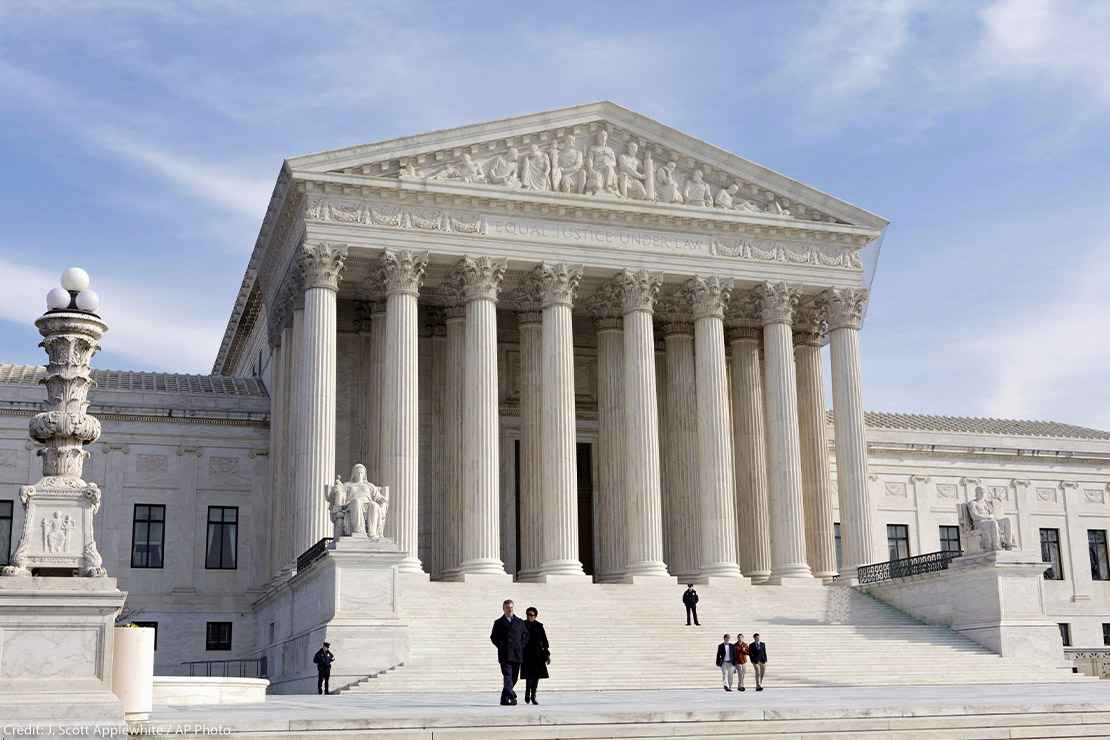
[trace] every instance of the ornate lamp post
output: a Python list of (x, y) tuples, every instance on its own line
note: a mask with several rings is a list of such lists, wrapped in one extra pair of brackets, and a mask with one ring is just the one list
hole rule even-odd
[(48, 355), (46, 375), (40, 382), (46, 386), (49, 409), (32, 417), (29, 426), (31, 438), (42, 444), (43, 474), (37, 484), (21, 487), (20, 498), (24, 508), (24, 527), (11, 564), (0, 571), (5, 576), (37, 575), (102, 577), (107, 575), (94, 540), (93, 518), (100, 506), (101, 494), (98, 485), (83, 480), (83, 463), (89, 453), (82, 448), (98, 439), (101, 431), (99, 420), (87, 414), (91, 358), (100, 348), (100, 340), (108, 327), (97, 314), (100, 297), (89, 288), (89, 275), (81, 268), (69, 268), (62, 274), (61, 285), (47, 293), (47, 312), (34, 322), (44, 338), (40, 345)]

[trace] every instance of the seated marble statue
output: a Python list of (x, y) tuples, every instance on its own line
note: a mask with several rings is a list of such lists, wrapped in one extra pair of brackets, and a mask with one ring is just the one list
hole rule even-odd
[(344, 484), (338, 476), (334, 485), (330, 488), (326, 497), (329, 504), (329, 510), (335, 529), (335, 537), (356, 536), (379, 539), (383, 536), (385, 519), (388, 511), (388, 488), (376, 486), (366, 480), (366, 469), (362, 464), (356, 464), (353, 468), (350, 481)]
[[(1008, 550), (1013, 548), (1011, 524), (1010, 519), (995, 510), (996, 502), (987, 499), (984, 490), (980, 485), (975, 488), (975, 499), (959, 506), (961, 530), (966, 532), (969, 552)], [(978, 544), (977, 548), (969, 547)]]

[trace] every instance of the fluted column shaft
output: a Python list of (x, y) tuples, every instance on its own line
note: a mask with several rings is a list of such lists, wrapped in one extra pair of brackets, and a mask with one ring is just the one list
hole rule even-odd
[(685, 290), (690, 297), (695, 319), (695, 357), (697, 412), (699, 515), (701, 551), (698, 572), (700, 578), (721, 577), (740, 577), (736, 548), (736, 523), (730, 412), (724, 346), (723, 309), (731, 291), (731, 282), (714, 277), (697, 277), (687, 282)]
[(544, 404), (541, 423), (543, 487), (542, 513), (544, 525), (543, 561), (540, 568), (541, 576), (585, 576), (579, 557), (579, 539), (577, 495), (576, 420), (572, 313), (571, 308), (581, 275), (579, 270), (562, 265), (540, 265), (535, 274), (542, 287), (542, 307), (543, 386)]
[(465, 575), (506, 575), (500, 556), (500, 480), (496, 300), (505, 266), (486, 257), (473, 258), (467, 257), (458, 266), (466, 299), (463, 413), (463, 488), (464, 492), (462, 562), (460, 572)]
[(812, 578), (806, 558), (804, 512), (796, 389), (797, 385), (793, 354), (791, 323), (798, 293), (783, 284), (767, 286), (762, 313), (765, 363), (765, 392), (770, 480), (770, 515), (772, 534), (772, 584), (795, 578)]
[(521, 424), (519, 484), (520, 570), (518, 577), (522, 580), (535, 579), (543, 559), (543, 543), (544, 539), (542, 506), (543, 500), (543, 477), (542, 418), (544, 401), (543, 388), (543, 345), (542, 314), (537, 311), (519, 313), (519, 331), (521, 366), (520, 392)]
[(305, 412), (304, 407), (303, 375), (304, 327), (303, 291), (300, 291), (298, 299), (302, 303), (294, 307), (291, 330), (290, 357), (290, 389), (288, 401), (289, 417), (285, 446), (288, 459), (285, 498), (289, 517), (288, 524), (286, 553), (287, 557), (285, 568), (291, 571), (295, 568), (296, 558), (303, 551), (296, 548), (308, 537), (303, 531), (306, 523), (297, 486), (301, 465), (297, 455), (299, 447), (299, 437), (304, 433), (300, 420)]
[(800, 447), (802, 465), (805, 529), (807, 559), (814, 576), (820, 578), (832, 578), (837, 572), (833, 523), (833, 491), (828, 450), (827, 429), (820, 358), (821, 334), (807, 327), (804, 331), (794, 331), (794, 345), (799, 415)]
[(629, 580), (641, 577), (664, 577), (668, 575), (663, 555), (662, 514), (658, 417), (654, 339), (652, 322), (654, 305), (661, 283), (659, 276), (643, 271), (637, 272), (625, 271), (615, 278), (622, 292), (624, 339), (624, 422), (625, 436), (624, 457), (625, 513), (627, 525), (627, 560), (624, 570), (624, 579)]
[(285, 332), (279, 331), (277, 341), (272, 347), (270, 363), (271, 367), (271, 381), (269, 391), (271, 400), (270, 421), (270, 471), (271, 475), (270, 496), (271, 517), (270, 528), (272, 535), (270, 539), (270, 565), (271, 577), (279, 574), (284, 564), (282, 549), (284, 538), (279, 535), (286, 523), (283, 497), (285, 460), (282, 454), (284, 442), (284, 429), (288, 416), (285, 406), (285, 388), (288, 383), (285, 373), (285, 359), (289, 349), (282, 346), (281, 337)]
[(380, 440), (382, 429), (382, 406), (383, 364), (386, 351), (386, 304), (382, 302), (373, 303), (371, 314), (371, 352), (368, 360), (365, 380), (366, 388), (367, 444), (364, 454), (368, 480), (378, 483), (382, 480), (380, 457), (381, 451)]
[(875, 561), (879, 556), (871, 524), (872, 505), (867, 484), (868, 459), (863, 405), (862, 401), (858, 334), (867, 292), (860, 290), (828, 291), (832, 386), (834, 409), (834, 423), (843, 561), (842, 575), (855, 578), (856, 567)]
[(687, 322), (670, 322), (663, 325), (665, 351), (667, 394), (666, 437), (668, 441), (666, 449), (667, 462), (664, 494), (667, 498), (665, 532), (669, 570), (681, 580), (690, 580), (697, 575), (700, 563), (698, 463), (697, 407), (693, 325)]
[(383, 362), (382, 430), (380, 460), (383, 484), (389, 486), (391, 500), (385, 530), (406, 555), (397, 568), (401, 573), (423, 573), (418, 553), (419, 525), (419, 445), (417, 297), (428, 258), (411, 252), (386, 250), (381, 264), (386, 293), (386, 350)]
[(597, 493), (599, 559), (595, 576), (599, 581), (612, 581), (620, 577), (624, 571), (626, 551), (623, 534), (625, 529), (624, 494), (624, 346), (623, 319), (611, 317), (597, 318), (598, 366), (598, 473), (599, 489)]
[(303, 434), (298, 435), (297, 459), (299, 464), (296, 491), (301, 500), (304, 514), (303, 539), (297, 552), (302, 552), (319, 540), (332, 534), (325, 494), (335, 475), (336, 377), (336, 294), (346, 255), (346, 248), (327, 242), (304, 247), (299, 256), (305, 291), (304, 296), (303, 363), (301, 368), (304, 416), (298, 417)]
[(463, 512), (464, 507), (462, 465), (463, 426), (463, 375), (458, 369), (464, 367), (466, 335), (465, 306), (449, 306), (446, 310), (446, 361), (447, 371), (445, 381), (443, 426), (445, 463), (444, 546), (442, 577), (447, 578), (456, 576), (463, 559), (462, 550)]
[(441, 308), (432, 309), (431, 365), (431, 410), (434, 418), (440, 422), (433, 425), (431, 432), (430, 496), (424, 498), (430, 511), (424, 512), (425, 519), (430, 520), (431, 538), (431, 547), (426, 548), (427, 558), (424, 564), (431, 577), (441, 577), (446, 566), (444, 560), (446, 532), (445, 516), (446, 492), (445, 494), (447, 458), (443, 420), (445, 416), (446, 400), (446, 380), (448, 373), (446, 350), (446, 329)]
[(732, 406), (734, 426), (734, 458), (739, 564), (743, 573), (755, 583), (767, 581), (771, 572), (770, 531), (762, 375), (760, 357), (762, 331), (758, 328), (740, 327), (730, 331), (732, 363)]

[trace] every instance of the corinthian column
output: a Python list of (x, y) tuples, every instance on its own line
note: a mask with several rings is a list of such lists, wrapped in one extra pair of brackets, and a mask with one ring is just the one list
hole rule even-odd
[(842, 574), (854, 579), (858, 566), (875, 561), (877, 554), (871, 524), (872, 505), (867, 484), (868, 465), (864, 413), (862, 401), (859, 353), (859, 328), (868, 294), (866, 290), (834, 289), (825, 292), (821, 297), (827, 306), (830, 338), (834, 423), (843, 561)]
[(444, 395), (444, 414), (443, 423), (445, 466), (444, 504), (445, 520), (443, 524), (444, 541), (443, 569), (440, 576), (445, 579), (457, 577), (463, 559), (462, 540), (464, 502), (462, 465), (464, 377), (458, 370), (465, 365), (465, 306), (455, 303), (445, 309), (446, 335), (446, 373)]
[(598, 347), (597, 373), (598, 379), (598, 450), (597, 533), (599, 556), (595, 576), (598, 581), (615, 581), (621, 577), (625, 565), (626, 549), (624, 545), (624, 376), (624, 343), (621, 295), (614, 284), (605, 284), (591, 301), (590, 310), (595, 322)]
[(303, 550), (297, 548), (307, 539), (305, 518), (300, 506), (301, 500), (296, 485), (300, 477), (301, 462), (298, 457), (299, 439), (304, 433), (300, 420), (304, 418), (304, 307), (304, 292), (298, 283), (292, 294), (292, 324), (290, 330), (290, 388), (288, 400), (289, 416), (286, 428), (286, 452), (289, 459), (285, 490), (286, 507), (288, 512), (286, 535), (288, 540), (285, 547), (287, 558), (283, 571), (294, 572), (296, 559)]
[(664, 339), (666, 374), (666, 445), (663, 452), (666, 461), (662, 495), (665, 499), (664, 537), (667, 544), (665, 550), (670, 572), (686, 583), (697, 576), (701, 558), (699, 538), (699, 496), (697, 472), (697, 409), (694, 337), (694, 328), (687, 311), (688, 307), (671, 304), (656, 310), (663, 320), (661, 326)]
[(803, 487), (806, 548), (809, 565), (816, 578), (832, 578), (837, 572), (833, 523), (833, 493), (828, 451), (827, 428), (820, 357), (823, 332), (823, 319), (811, 305), (797, 313), (794, 325), (793, 341), (796, 369)]
[(667, 577), (667, 570), (663, 558), (658, 417), (654, 342), (652, 320), (654, 306), (661, 284), (660, 276), (644, 271), (635, 272), (625, 270), (614, 278), (621, 290), (624, 332), (624, 425), (625, 430), (624, 471), (627, 554), (623, 580), (634, 581), (638, 578)]
[(268, 390), (271, 398), (270, 419), (270, 530), (272, 534), (270, 541), (270, 574), (273, 578), (279, 575), (284, 562), (281, 550), (284, 538), (278, 535), (282, 530), (287, 516), (283, 506), (284, 468), (286, 461), (282, 453), (284, 442), (284, 430), (288, 415), (284, 404), (288, 382), (285, 370), (288, 347), (283, 347), (282, 339), (285, 334), (282, 328), (287, 314), (283, 309), (287, 304), (284, 297), (278, 297), (278, 304), (268, 318), (268, 331), (271, 350), (270, 366), (271, 378)]
[(500, 555), (500, 484), (496, 301), (507, 264), (488, 258), (467, 256), (456, 265), (466, 307), (463, 411), (463, 488), (464, 492), (462, 562), (458, 571), (464, 576), (507, 576)]
[(772, 532), (772, 571), (769, 583), (781, 583), (791, 579), (812, 577), (806, 558), (804, 513), (795, 367), (793, 355), (791, 325), (799, 294), (784, 283), (767, 283), (761, 287), (763, 333), (766, 368), (765, 389), (770, 477), (770, 516)]
[(385, 250), (380, 263), (380, 272), (386, 294), (386, 349), (383, 360), (382, 431), (380, 445), (381, 484), (389, 486), (391, 500), (385, 530), (406, 555), (398, 566), (398, 572), (423, 574), (418, 552), (418, 486), (419, 454), (417, 297), (427, 265), (427, 255), (401, 250)]
[(585, 576), (579, 557), (579, 541), (577, 496), (576, 421), (572, 316), (571, 308), (581, 277), (581, 270), (564, 264), (543, 264), (536, 268), (534, 278), (541, 287), (544, 403), (541, 423), (543, 487), (542, 513), (544, 525), (543, 561), (540, 567), (541, 577), (562, 576)]
[[(543, 481), (542, 417), (544, 404), (543, 387), (543, 347), (542, 314), (538, 309), (518, 312), (521, 365), (520, 391), (521, 426), (519, 481), (519, 517), (521, 557), (518, 580), (527, 581), (537, 579), (544, 556), (543, 515), (542, 511)], [(539, 309), (537, 296), (537, 304), (528, 308)]]
[(367, 363), (366, 392), (368, 438), (365, 464), (368, 479), (377, 482), (381, 480), (380, 450), (380, 442), (382, 423), (382, 384), (383, 360), (386, 349), (386, 304), (380, 301), (373, 303), (371, 311), (371, 353)]
[(297, 549), (298, 554), (323, 538), (332, 534), (324, 492), (335, 478), (336, 386), (336, 295), (347, 254), (347, 246), (323, 242), (304, 246), (298, 256), (304, 287), (304, 319), (301, 373), (302, 414), (298, 420), (302, 431), (297, 437), (296, 459), (298, 463), (296, 493), (304, 524), (303, 539)]
[(760, 354), (762, 331), (759, 327), (743, 326), (729, 329), (729, 337), (732, 360), (732, 408), (734, 424), (734, 454), (739, 564), (743, 573), (755, 583), (767, 582), (771, 572), (770, 531), (763, 393)]
[(723, 311), (731, 292), (732, 284), (715, 276), (707, 277), (698, 276), (688, 281), (684, 287), (691, 304), (695, 321), (695, 354), (698, 425), (698, 482), (701, 555), (698, 572), (700, 578), (723, 577), (736, 578), (742, 575), (737, 564), (735, 502), (731, 433), (724, 344)]

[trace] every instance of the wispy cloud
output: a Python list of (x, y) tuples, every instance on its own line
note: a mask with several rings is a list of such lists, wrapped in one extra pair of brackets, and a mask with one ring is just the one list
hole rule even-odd
[[(222, 335), (222, 327), (217, 317), (199, 316), (182, 308), (189, 306), (189, 296), (161, 286), (157, 291), (147, 290), (142, 282), (103, 278), (94, 274), (92, 286), (102, 298), (101, 314), (109, 325), (109, 334), (104, 341), (112, 350), (133, 360), (137, 366), (182, 372), (207, 372)], [(45, 311), (45, 293), (56, 285), (64, 266), (46, 266), (0, 258), (0, 319), (27, 326)]]

